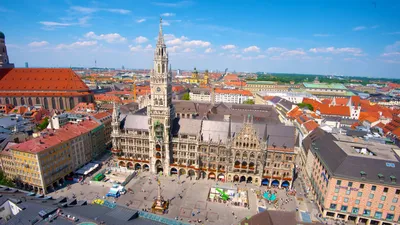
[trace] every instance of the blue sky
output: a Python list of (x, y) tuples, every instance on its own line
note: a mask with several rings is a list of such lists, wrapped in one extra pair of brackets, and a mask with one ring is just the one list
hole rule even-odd
[(61, 1), (42, 0), (32, 1), (2, 0), (0, 7), (0, 31), (5, 33), (10, 61), (22, 68), (27, 61), (31, 67), (49, 67), (94, 66), (96, 60), (99, 67), (151, 68), (155, 41), (158, 31), (159, 16), (164, 19), (164, 32), (170, 55), (170, 62), (173, 68), (188, 69), (195, 67), (199, 69), (220, 70), (227, 68), (231, 71), (256, 71), (354, 75), (361, 76), (400, 77), (400, 1), (278, 1), (229, 0), (209, 1), (205, 0), (171, 1), (152, 0), (144, 1)]

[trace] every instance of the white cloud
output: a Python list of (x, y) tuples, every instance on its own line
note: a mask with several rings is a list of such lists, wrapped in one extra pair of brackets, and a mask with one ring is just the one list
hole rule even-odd
[(45, 26), (45, 27), (49, 27), (50, 29), (50, 27), (54, 28), (61, 27), (66, 27), (74, 25), (71, 23), (62, 23), (50, 21), (40, 21), (39, 23)]
[(136, 38), (135, 37), (135, 42), (139, 44), (147, 42), (148, 40), (146, 37), (140, 36)]
[(70, 9), (77, 12), (87, 14), (95, 13), (96, 12), (103, 11), (120, 14), (128, 14), (132, 11), (124, 9), (108, 8), (94, 8), (86, 7), (76, 6), (72, 6)]
[(143, 18), (141, 19), (136, 20), (137, 23), (142, 23), (146, 21), (147, 20)]
[(327, 53), (338, 54), (343, 53), (352, 54), (356, 56), (360, 56), (364, 55), (361, 48), (352, 48), (348, 47), (342, 48), (328, 47), (324, 47), (322, 48), (313, 48), (309, 49), (309, 52), (318, 53)]
[(125, 42), (126, 40), (126, 38), (121, 36), (121, 35), (117, 33), (103, 34), (97, 35), (93, 32), (89, 32), (84, 36), (87, 38), (98, 40), (103, 40), (109, 43), (118, 43)]
[(236, 46), (232, 44), (227, 44), (229, 45), (225, 45), (221, 47), (222, 49), (227, 50), (231, 50), (236, 48)]
[(207, 48), (205, 51), (205, 53), (210, 53), (215, 52), (215, 50), (211, 48)]
[(153, 49), (152, 45), (148, 44), (148, 45), (144, 47), (141, 45), (135, 45), (137, 46), (129, 45), (129, 47), (130, 51), (134, 53), (137, 52), (148, 52), (153, 50)]
[(71, 44), (61, 44), (57, 45), (55, 49), (57, 50), (68, 49), (72, 49), (91, 46), (97, 45), (97, 41), (83, 41), (81, 42), (75, 42)]
[(190, 48), (186, 48), (182, 51), (186, 53), (191, 52), (194, 50)]
[(291, 50), (285, 51), (281, 53), (281, 56), (293, 56), (302, 55), (306, 55), (306, 54), (302, 49), (299, 49), (295, 50)]
[(177, 53), (181, 48), (181, 46), (173, 46), (168, 48), (168, 52), (173, 53)]
[(181, 1), (173, 3), (159, 2), (152, 2), (153, 5), (165, 7), (172, 7), (176, 8), (181, 7), (188, 6), (193, 4), (193, 2), (189, 0), (184, 0), (186, 1)]
[(313, 34), (314, 37), (329, 37), (333, 35), (330, 34)]
[(400, 56), (400, 52), (390, 52), (388, 53), (384, 53), (380, 55), (384, 57), (396, 56)]
[(162, 21), (162, 25), (165, 26), (170, 26), (170, 23), (166, 21)]
[(400, 51), (400, 41), (396, 41), (394, 44), (386, 46), (385, 49), (386, 52), (393, 52)]
[(201, 47), (208, 47), (212, 44), (210, 42), (198, 40), (194, 40), (190, 41), (186, 41), (184, 42), (184, 46), (188, 46)]
[(359, 31), (367, 29), (367, 27), (365, 26), (356, 26), (358, 27), (354, 27), (353, 30), (354, 31)]
[(38, 41), (40, 42), (34, 41), (36, 42), (32, 42), (27, 45), (30, 47), (41, 47), (45, 46), (49, 44), (47, 41)]
[(382, 60), (385, 62), (391, 64), (400, 64), (400, 60)]
[(256, 46), (250, 46), (246, 48), (242, 51), (247, 52), (259, 52), (260, 50), (260, 48)]
[(267, 53), (271, 54), (272, 53), (280, 53), (288, 50), (286, 48), (276, 47), (271, 47), (267, 49)]
[(83, 26), (87, 25), (88, 21), (90, 18), (89, 16), (85, 16), (81, 18), (78, 18), (76, 22), (68, 22), (70, 23), (63, 22), (45, 21), (38, 22), (44, 26), (43, 29), (48, 30), (52, 30), (58, 28), (73, 26)]
[(162, 14), (161, 15), (161, 16), (166, 17), (171, 17), (177, 15), (174, 13), (164, 13)]

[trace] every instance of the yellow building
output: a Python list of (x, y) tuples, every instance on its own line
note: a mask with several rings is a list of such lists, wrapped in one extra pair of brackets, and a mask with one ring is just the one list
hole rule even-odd
[(209, 79), (208, 70), (206, 70), (203, 78), (199, 78), (199, 72), (198, 72), (195, 67), (190, 78), (183, 79), (184, 82), (191, 84), (200, 84), (207, 85), (209, 81)]

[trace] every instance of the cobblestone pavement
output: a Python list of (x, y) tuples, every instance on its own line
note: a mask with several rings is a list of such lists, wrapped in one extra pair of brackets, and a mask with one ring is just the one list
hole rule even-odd
[[(211, 186), (218, 184), (213, 180), (191, 180), (181, 176), (178, 183), (178, 177), (171, 177), (159, 176), (162, 188), (161, 193), (165, 200), (170, 200), (170, 205), (168, 213), (163, 216), (170, 218), (178, 218), (186, 222), (196, 220), (200, 219), (203, 222), (195, 224), (212, 224), (225, 225), (236, 224), (245, 217), (255, 215), (258, 207), (275, 208), (282, 209), (288, 211), (293, 211), (297, 208), (296, 198), (292, 196), (287, 196), (285, 190), (279, 189), (269, 189), (277, 192), (278, 204), (269, 204), (264, 200), (258, 200), (255, 191), (260, 191), (261, 195), (268, 187), (261, 187), (243, 183), (237, 184), (219, 182), (219, 185), (228, 186), (236, 186), (248, 189), (249, 208), (234, 206), (221, 203), (207, 201), (208, 194)], [(105, 197), (109, 201), (135, 209), (140, 210), (151, 207), (153, 200), (157, 195), (158, 190), (154, 175), (147, 172), (140, 172), (132, 181), (127, 184), (125, 188), (133, 190), (133, 194), (128, 192), (117, 199)], [(72, 198), (74, 194), (78, 200), (86, 200), (90, 202), (97, 198), (103, 198), (109, 189), (109, 185), (93, 184), (84, 184), (76, 183), (71, 185), (67, 188), (62, 189), (50, 194), (55, 198), (62, 196)]]

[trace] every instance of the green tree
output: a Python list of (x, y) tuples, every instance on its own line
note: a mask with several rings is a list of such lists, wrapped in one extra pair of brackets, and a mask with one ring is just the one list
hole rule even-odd
[(190, 100), (190, 96), (188, 92), (187, 92), (183, 94), (182, 99), (183, 100)]
[(0, 170), (0, 184), (3, 185), (10, 187), (15, 187), (15, 185), (11, 180), (6, 177), (3, 170)]
[(40, 131), (46, 128), (47, 128), (47, 127), (49, 123), (49, 119), (47, 117), (41, 122), (43, 123), (40, 123), (37, 127), (38, 130)]
[(303, 103), (298, 103), (300, 104), (296, 104), (301, 108), (305, 108), (305, 107), (312, 111), (314, 110), (312, 105), (311, 104)]
[(254, 100), (252, 99), (248, 99), (244, 101), (243, 104), (255, 104)]

